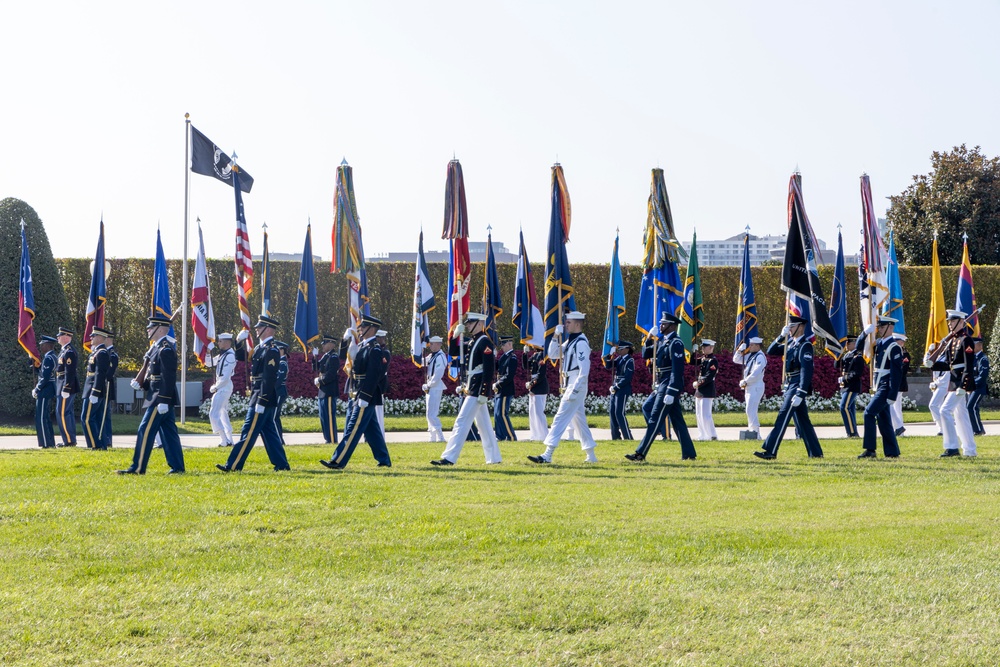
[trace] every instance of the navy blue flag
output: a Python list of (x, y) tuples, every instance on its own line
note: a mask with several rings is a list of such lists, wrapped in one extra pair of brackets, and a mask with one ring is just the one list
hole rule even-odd
[(566, 243), (569, 239), (571, 216), (571, 204), (562, 168), (558, 163), (552, 167), (552, 185), (550, 227), (547, 248), (544, 306), (545, 338), (545, 349), (547, 355), (548, 345), (555, 334), (556, 326), (562, 324), (564, 308), (575, 311), (576, 307), (568, 257), (566, 250)]
[(484, 281), (483, 302), (483, 312), (487, 315), (484, 330), (489, 336), (495, 345), (498, 341), (498, 335), (496, 323), (496, 319), (503, 313), (498, 274), (492, 246), (491, 234), (489, 234), (487, 245), (486, 273)]
[[(233, 163), (229, 156), (223, 152), (210, 140), (193, 126), (189, 127), (191, 131), (191, 170), (199, 174), (213, 177), (232, 187), (234, 180), (232, 174), (232, 167)], [(241, 166), (240, 170), (239, 185), (241, 190), (248, 194), (251, 190), (254, 180)]]
[(308, 361), (309, 347), (316, 344), (320, 337), (318, 321), (318, 309), (311, 237), (311, 225), (308, 225), (301, 263), (294, 320), (294, 335), (297, 341), (302, 347)]

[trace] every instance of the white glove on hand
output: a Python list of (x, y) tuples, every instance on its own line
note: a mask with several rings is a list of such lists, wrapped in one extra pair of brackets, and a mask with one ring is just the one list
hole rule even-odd
[(958, 396), (962, 396), (963, 397), (967, 395), (967, 391), (963, 388), (959, 388), (955, 390), (955, 394)]
[(33, 399), (37, 399), (38, 395), (37, 389), (32, 389), (32, 390), (31, 394)]
[(479, 395), (477, 398), (477, 402), (481, 405), (485, 405), (488, 401), (488, 397), (485, 395)]
[(747, 383), (745, 380), (741, 380), (739, 383), (740, 388), (746, 389)]
[(564, 333), (564, 328), (562, 324), (556, 326), (554, 331), (555, 335), (560, 336)]
[(700, 383), (698, 383), (700, 382), (696, 380), (692, 382), (692, 386), (693, 388), (697, 389)]
[(532, 384), (530, 380), (525, 383), (525, 387), (528, 391), (529, 390), (532, 388)]
[(747, 348), (747, 344), (745, 343), (741, 343), (737, 350), (740, 353), (744, 352)]
[(616, 388), (612, 385), (613, 386), (609, 387), (609, 394), (614, 395), (616, 391)]
[(874, 324), (868, 324), (863, 331), (862, 335), (866, 337), (875, 331), (876, 327), (877, 326), (873, 323)]
[(254, 410), (256, 414), (260, 414), (264, 413), (265, 409), (264, 406), (259, 403), (255, 405)]
[(464, 386), (458, 385), (455, 389), (455, 394), (461, 397), (464, 393)]
[(89, 403), (92, 405), (97, 404), (99, 401), (98, 397), (94, 395), (90, 395), (89, 398)]
[(311, 349), (311, 353), (314, 358), (319, 356), (319, 350), (316, 346)]
[(349, 340), (353, 338), (354, 336), (354, 332), (352, 328), (347, 328), (344, 332), (343, 336), (342, 337), (343, 340)]
[(425, 383), (425, 384), (422, 385), (422, 391), (424, 392), (428, 392), (429, 388), (429, 385)]
[(316, 379), (315, 377), (313, 382), (316, 387), (319, 387), (320, 385), (320, 379), (318, 376)]
[(665, 397), (664, 403), (669, 406), (673, 404), (675, 400), (675, 398), (672, 394), (667, 394)]
[(236, 340), (241, 343), (247, 340), (249, 334), (248, 330), (243, 329), (237, 335)]
[(797, 407), (801, 404), (803, 400), (802, 396), (798, 395), (797, 395), (792, 398), (791, 404), (792, 408)]
[(171, 407), (164, 403), (159, 403), (156, 407), (157, 413), (161, 415), (166, 414)]
[(216, 393), (218, 388), (217, 384), (214, 384), (210, 386), (209, 391), (211, 393)]
[(60, 395), (63, 399), (69, 399), (71, 395), (68, 391), (62, 391)]
[(790, 333), (791, 329), (791, 325), (785, 325), (782, 329), (780, 335), (783, 338), (787, 338)]
[(929, 388), (933, 391), (937, 389), (937, 383), (932, 381), (932, 382), (929, 383)]
[(459, 324), (455, 327), (454, 332), (454, 336), (459, 336), (463, 335), (466, 331), (466, 329), (463, 324)]
[(134, 379), (130, 381), (130, 386), (135, 390), (140, 390), (141, 386), (136, 379)]
[(369, 402), (363, 399), (359, 398), (357, 402), (360, 408), (366, 408), (369, 406)]

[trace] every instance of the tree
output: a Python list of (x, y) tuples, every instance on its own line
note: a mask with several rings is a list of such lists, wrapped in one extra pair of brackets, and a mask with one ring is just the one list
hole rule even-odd
[(938, 232), (940, 260), (943, 265), (955, 265), (961, 263), (963, 234), (968, 234), (971, 260), (975, 264), (1000, 264), (1000, 158), (983, 156), (978, 145), (969, 151), (964, 144), (948, 152), (934, 152), (931, 157), (932, 171), (925, 175), (914, 175), (912, 184), (900, 194), (892, 197), (887, 219), (895, 233), (899, 261), (903, 264), (930, 265), (933, 233)]
[(0, 276), (0, 369), (4, 377), (0, 385), (0, 418), (28, 418), (34, 413), (34, 402), (30, 393), (35, 381), (29, 358), (17, 342), (19, 275), (21, 247), (20, 220), (24, 218), (31, 262), (36, 315), (34, 322), (35, 336), (54, 335), (58, 327), (71, 323), (69, 309), (64, 292), (60, 274), (42, 223), (34, 209), (21, 200), (8, 198), (0, 201)]

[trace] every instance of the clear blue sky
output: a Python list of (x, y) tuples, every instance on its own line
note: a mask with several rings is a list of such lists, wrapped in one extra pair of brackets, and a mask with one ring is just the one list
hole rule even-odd
[[(832, 244), (840, 221), (850, 248), (860, 225), (859, 175), (870, 173), (877, 206), (929, 168), (929, 154), (964, 142), (1000, 154), (997, 117), (1000, 7), (996, 2), (697, 3), (693, 2), (574, 2), (16, 3), (6, 7), (0, 53), (5, 65), (0, 195), (23, 198), (42, 215), (56, 256), (91, 256), (103, 210), (109, 256), (152, 256), (158, 221), (168, 257), (181, 257), (184, 172), (184, 112), (190, 112), (195, 125), (226, 150), (234, 148), (257, 183), (246, 201), (253, 249), (260, 252), (260, 224), (269, 223), (272, 251), (300, 252), (307, 217), (313, 219), (315, 251), (328, 259), (335, 167), (345, 155), (354, 168), (358, 205), (368, 254), (415, 249), (421, 223), (430, 249), (444, 249), (440, 237), (446, 164), (454, 152), (466, 173), (472, 239), (483, 240), (489, 223), (497, 240), (516, 250), (518, 226), (523, 226), (530, 257), (543, 261), (549, 215), (549, 167), (558, 158), (564, 167), (573, 203), (571, 262), (607, 262), (616, 227), (620, 227), (622, 262), (638, 262), (651, 167), (663, 167), (679, 236), (687, 240), (696, 226), (701, 239), (730, 236), (749, 224), (756, 234), (783, 232), (788, 177), (797, 165), (803, 174), (807, 210), (820, 237)], [(233, 191), (210, 178), (192, 175), (191, 212), (203, 220), (209, 257), (233, 254)], [(188, 254), (197, 252), (194, 226)]]

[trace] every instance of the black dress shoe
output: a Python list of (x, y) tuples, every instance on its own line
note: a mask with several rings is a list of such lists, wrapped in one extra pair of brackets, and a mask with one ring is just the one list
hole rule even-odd
[(376, 467), (379, 468), (390, 468), (392, 467), (391, 463), (378, 463)]
[(335, 462), (331, 459), (332, 460), (320, 460), (319, 462), (325, 467), (329, 469), (341, 469), (341, 466)]
[(958, 449), (946, 449), (940, 456), (940, 458), (957, 457), (960, 455)]
[(167, 473), (165, 473), (169, 475), (184, 474), (185, 472), (184, 470), (170, 469), (169, 469)]
[(289, 471), (290, 471), (290, 467), (279, 467), (275, 466), (273, 469), (274, 472)]
[(899, 455), (885, 455), (884, 459), (885, 458), (894, 459), (899, 458)]
[(696, 460), (697, 457), (695, 456), (682, 456), (682, 460)]
[(442, 458), (440, 459), (431, 461), (431, 464), (437, 466), (451, 466), (455, 464), (448, 459)]
[(628, 460), (635, 462), (641, 462), (645, 461), (645, 455), (635, 452), (630, 454), (626, 454), (625, 457)]
[(905, 434), (905, 427), (901, 427), (895, 430), (895, 435), (897, 436), (901, 436), (904, 432)]
[(858, 455), (857, 459), (870, 458), (876, 458), (877, 456), (875, 450), (864, 450), (862, 454)]
[(118, 470), (114, 471), (119, 475), (133, 475), (140, 474), (135, 470), (130, 468), (128, 469)]
[(216, 464), (216, 466), (215, 466), (218, 470), (222, 472), (227, 473), (231, 472), (231, 469), (226, 465), (220, 464)]
[(547, 460), (542, 456), (538, 456), (528, 455), (527, 458), (530, 461), (539, 464), (547, 464), (552, 462)]
[(771, 460), (776, 459), (776, 455), (766, 451), (754, 451), (753, 455), (761, 459), (767, 460)]

